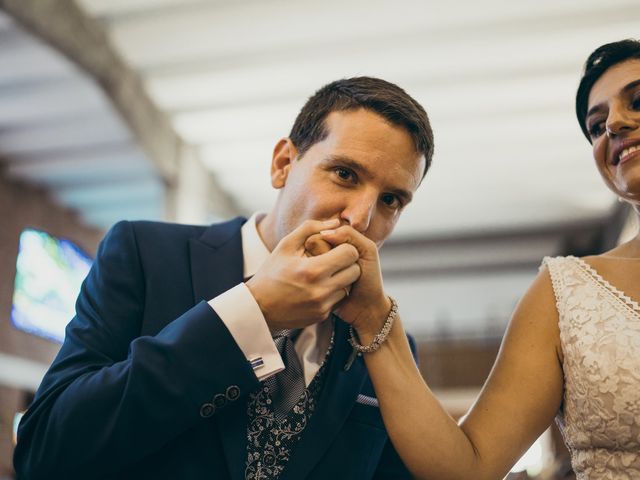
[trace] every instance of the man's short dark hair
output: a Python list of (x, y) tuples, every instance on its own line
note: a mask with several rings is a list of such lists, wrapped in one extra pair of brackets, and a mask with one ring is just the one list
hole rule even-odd
[(434, 151), (433, 134), (427, 114), (422, 106), (397, 85), (377, 78), (363, 76), (334, 81), (318, 90), (305, 104), (297, 116), (289, 136), (301, 156), (314, 144), (326, 138), (329, 133), (325, 124), (326, 116), (335, 111), (345, 111), (363, 108), (376, 113), (392, 124), (405, 128), (412, 138), (417, 152), (425, 155), (426, 162), (423, 177), (429, 168)]
[(577, 92), (575, 108), (578, 121), (583, 132), (587, 138), (591, 143), (591, 138), (586, 123), (586, 117), (588, 109), (588, 97), (593, 86), (600, 77), (611, 67), (619, 63), (632, 59), (640, 59), (640, 42), (634, 39), (626, 39), (620, 41), (609, 43), (601, 46), (594, 51), (588, 58), (584, 66), (584, 72), (581, 78)]

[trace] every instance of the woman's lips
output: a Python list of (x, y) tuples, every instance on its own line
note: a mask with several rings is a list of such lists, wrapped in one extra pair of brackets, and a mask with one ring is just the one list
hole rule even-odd
[(638, 150), (640, 150), (640, 138), (630, 138), (620, 142), (618, 142), (615, 144), (611, 153), (611, 163), (614, 167), (635, 157)]
[(634, 158), (638, 157), (640, 154), (640, 145), (635, 145), (630, 147), (629, 147), (622, 150), (618, 157), (618, 165), (621, 165), (626, 162)]

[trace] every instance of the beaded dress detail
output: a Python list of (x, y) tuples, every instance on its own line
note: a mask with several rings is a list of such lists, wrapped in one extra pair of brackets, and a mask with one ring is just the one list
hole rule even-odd
[(565, 440), (571, 452), (572, 464), (578, 480), (614, 479), (619, 480), (640, 479), (640, 306), (634, 301), (601, 277), (589, 264), (577, 257), (544, 258), (543, 264), (549, 268), (557, 304), (561, 345), (563, 351), (564, 393), (563, 403), (556, 419)]

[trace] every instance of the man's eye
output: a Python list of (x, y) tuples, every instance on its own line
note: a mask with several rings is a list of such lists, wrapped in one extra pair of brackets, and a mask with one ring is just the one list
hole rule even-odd
[(349, 170), (345, 168), (339, 167), (335, 169), (335, 173), (343, 180), (352, 180), (353, 178), (353, 173)]
[(381, 201), (386, 205), (390, 207), (401, 207), (400, 202), (397, 196), (393, 194), (383, 194), (381, 197)]

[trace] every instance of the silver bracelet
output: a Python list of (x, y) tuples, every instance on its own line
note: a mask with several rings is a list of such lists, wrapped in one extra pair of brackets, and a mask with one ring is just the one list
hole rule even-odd
[(389, 296), (389, 299), (391, 303), (391, 309), (382, 328), (379, 333), (375, 335), (373, 341), (368, 345), (362, 345), (356, 340), (353, 326), (350, 327), (350, 336), (348, 340), (354, 350), (360, 353), (370, 353), (378, 350), (382, 343), (387, 339), (398, 312), (398, 307), (397, 302), (393, 298)]

